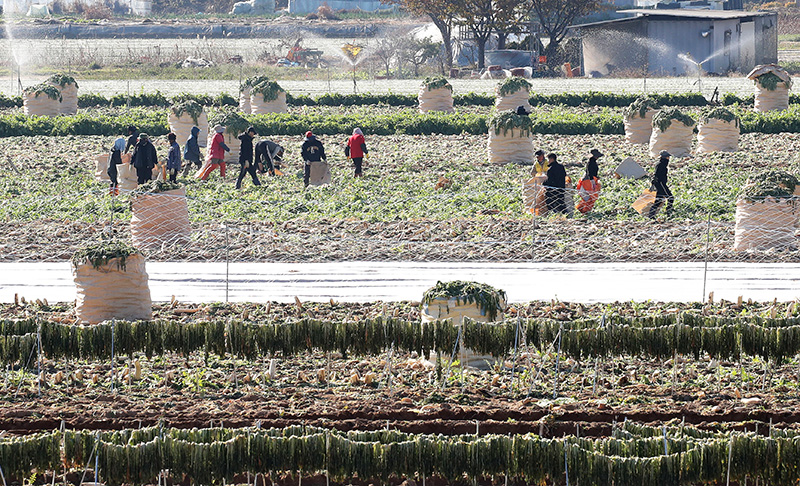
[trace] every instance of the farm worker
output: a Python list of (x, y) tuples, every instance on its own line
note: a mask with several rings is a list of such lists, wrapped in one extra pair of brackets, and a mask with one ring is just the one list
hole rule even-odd
[(137, 173), (138, 184), (143, 184), (152, 179), (152, 170), (157, 164), (157, 156), (156, 149), (150, 141), (147, 133), (140, 133), (138, 141), (133, 151), (131, 162)]
[(323, 145), (313, 134), (311, 131), (307, 131), (301, 148), (301, 155), (304, 161), (304, 187), (308, 187), (309, 183), (311, 171), (311, 163), (314, 162), (327, 161)]
[(547, 209), (551, 212), (567, 213), (565, 201), (566, 173), (564, 166), (557, 161), (557, 157), (555, 153), (548, 154), (548, 161), (549, 167), (547, 171), (547, 179), (545, 183), (545, 198)]
[[(283, 147), (276, 143), (269, 140), (264, 140), (256, 144), (255, 149), (255, 157), (256, 165), (261, 173), (267, 172), (271, 175), (276, 175), (275, 170), (280, 168), (279, 162), (281, 161), (285, 151)], [(267, 171), (264, 170), (264, 164), (266, 161)]]
[(345, 147), (345, 156), (352, 159), (355, 169), (354, 177), (363, 177), (362, 169), (363, 157), (369, 158), (368, 150), (365, 143), (365, 139), (362, 130), (359, 128), (355, 128), (352, 135), (348, 140)]
[(666, 216), (670, 214), (674, 203), (674, 197), (667, 185), (668, 179), (668, 165), (671, 154), (665, 150), (660, 151), (660, 159), (656, 166), (655, 173), (651, 183), (656, 193), (656, 198), (648, 213), (649, 218), (654, 219), (658, 210), (666, 199), (667, 203), (665, 212)]
[(119, 194), (118, 183), (118, 172), (117, 165), (122, 164), (121, 156), (122, 152), (125, 148), (126, 141), (124, 137), (120, 136), (115, 141), (111, 149), (110, 153), (107, 173), (110, 179), (110, 183), (109, 194), (114, 196)]
[(127, 142), (124, 149), (124, 153), (128, 154), (130, 149), (136, 147), (137, 141), (139, 134), (135, 126), (131, 125), (127, 129), (128, 133), (128, 137)]
[(169, 150), (166, 168), (169, 174), (169, 178), (170, 182), (176, 182), (177, 175), (181, 167), (181, 159), (180, 148), (177, 142), (177, 134), (170, 132), (167, 137), (170, 148)]
[(591, 155), (588, 160), (586, 166), (586, 171), (583, 179), (589, 179), (589, 180), (598, 178), (599, 167), (597, 162), (604, 154), (596, 149), (592, 149), (590, 152)]
[(240, 145), (239, 159), (240, 169), (235, 188), (240, 190), (242, 181), (247, 173), (251, 175), (254, 186), (260, 186), (261, 184), (257, 176), (257, 168), (253, 161), (254, 153), (253, 139), (257, 134), (255, 128), (251, 126), (246, 131), (239, 135)]
[(192, 126), (191, 133), (184, 146), (183, 157), (186, 162), (183, 173), (183, 177), (187, 176), (193, 165), (199, 169), (201, 166), (201, 154), (198, 139), (200, 129), (196, 126)]
[(578, 211), (584, 214), (592, 210), (595, 203), (599, 197), (600, 185), (598, 175), (599, 167), (596, 161), (604, 155), (596, 149), (592, 149), (590, 153), (591, 155), (587, 162), (584, 176), (578, 184), (577, 188), (580, 199), (576, 207)]
[(533, 175), (546, 173), (549, 167), (547, 162), (545, 158), (545, 152), (542, 150), (537, 150), (534, 155), (535, 155), (536, 161), (534, 162), (534, 166)]
[(199, 180), (206, 180), (212, 171), (217, 168), (220, 168), (221, 177), (224, 178), (226, 173), (226, 166), (224, 160), (225, 152), (230, 152), (230, 148), (225, 143), (223, 133), (225, 131), (225, 127), (217, 124), (214, 128), (215, 134), (212, 139), (208, 155), (209, 164), (204, 169), (199, 176)]

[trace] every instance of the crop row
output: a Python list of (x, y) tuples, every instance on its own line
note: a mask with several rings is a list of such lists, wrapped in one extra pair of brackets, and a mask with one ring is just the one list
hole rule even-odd
[[(340, 115), (290, 114), (245, 115), (245, 119), (263, 135), (301, 135), (309, 130), (322, 135), (348, 134), (357, 126), (370, 135), (486, 134), (488, 130), (488, 115), (461, 113), (419, 113), (411, 109), (405, 109), (389, 114), (344, 114)], [(153, 136), (166, 135), (169, 130), (166, 111), (140, 110), (133, 109), (117, 115), (105, 113), (83, 113), (73, 116), (52, 118), (11, 114), (0, 115), (0, 136), (38, 136), (93, 135), (112, 136), (125, 133), (127, 125), (132, 125)], [(533, 133), (569, 135), (600, 134), (624, 134), (622, 115), (611, 111), (604, 111), (594, 114), (575, 113), (562, 110), (537, 111), (531, 115)], [(800, 133), (800, 106), (795, 105), (788, 111), (767, 113), (741, 112), (741, 133)]]
[(462, 328), (448, 320), (428, 324), (391, 318), (366, 319), (356, 322), (340, 322), (305, 319), (290, 323), (280, 322), (254, 323), (237, 320), (188, 323), (166, 320), (129, 322), (119, 321), (93, 326), (66, 325), (44, 320), (0, 321), (0, 363), (7, 364), (24, 362), (36, 347), (48, 358), (99, 359), (140, 352), (148, 356), (179, 353), (185, 356), (195, 352), (224, 356), (228, 353), (241, 358), (252, 359), (276, 354), (293, 355), (314, 350), (355, 355), (379, 355), (393, 348), (401, 352), (414, 352), (426, 356), (433, 351), (447, 355), (452, 351), (457, 341), (479, 353), (500, 357), (511, 355), (516, 343), (543, 351), (558, 346), (565, 355), (576, 357), (645, 356), (663, 359), (678, 354), (699, 356), (704, 352), (715, 358), (736, 359), (743, 355), (756, 356), (778, 362), (800, 353), (800, 321), (792, 319), (705, 318), (686, 313), (678, 316), (634, 319), (611, 318), (608, 323), (601, 319), (561, 322), (545, 319), (510, 320), (489, 324), (466, 320)]
[[(172, 97), (168, 97), (157, 91), (153, 93), (143, 93), (130, 95), (120, 94), (109, 97), (96, 94), (83, 94), (79, 96), (78, 103), (79, 108), (135, 106), (150, 107), (165, 107), (188, 100), (193, 100), (205, 106), (238, 106), (238, 99), (227, 93), (222, 93), (216, 96), (184, 93)], [(330, 93), (317, 96), (287, 94), (287, 104), (294, 106), (354, 106), (379, 105), (417, 107), (418, 99), (416, 95), (402, 94), (352, 94)], [(637, 98), (638, 94), (621, 94), (597, 92), (586, 93), (564, 93), (548, 95), (533, 93), (530, 97), (530, 105), (561, 105), (571, 107), (586, 105), (602, 107), (625, 107)], [(678, 94), (653, 94), (652, 97), (660, 104), (666, 106), (705, 106), (709, 103), (701, 93), (680, 93)], [(454, 104), (462, 106), (494, 106), (495, 96), (484, 94), (468, 93), (461, 95), (454, 95)], [(9, 97), (0, 93), (0, 108), (21, 108), (23, 104), (21, 96)], [(748, 103), (747, 98), (740, 98), (732, 94), (726, 94), (723, 101), (727, 104)], [(793, 100), (800, 103), (800, 96)], [(749, 103), (753, 102), (750, 96)]]
[(551, 440), (531, 434), (507, 436), (470, 436), (414, 435), (391, 431), (342, 433), (336, 430), (294, 426), (281, 429), (201, 429), (183, 430), (158, 427), (110, 432), (64, 430), (0, 441), (0, 466), (16, 478), (28, 477), (32, 471), (60, 470), (65, 464), (79, 470), (87, 464), (98, 463), (100, 476), (108, 484), (150, 484), (166, 470), (176, 479), (185, 475), (198, 484), (216, 484), (235, 481), (237, 475), (284, 471), (301, 475), (324, 473), (336, 480), (346, 480), (357, 476), (362, 480), (437, 476), (452, 482), (497, 476), (538, 484), (636, 484), (657, 486), (722, 482), (726, 477), (735, 481), (758, 478), (773, 484), (795, 484), (799, 477), (800, 441), (793, 437), (763, 437), (746, 432), (711, 438), (695, 438), (687, 435), (652, 437), (588, 439), (571, 436)]

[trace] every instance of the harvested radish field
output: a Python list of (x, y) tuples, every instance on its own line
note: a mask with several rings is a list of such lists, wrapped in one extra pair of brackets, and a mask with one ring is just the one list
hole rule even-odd
[[(489, 164), (486, 127), (499, 127), (487, 107), (460, 106), (454, 115), (418, 116), (414, 107), (293, 106), (284, 119), (255, 114), (253, 123), (280, 133), (298, 133), (300, 123), (319, 123), (331, 168), (331, 184), (303, 188), (299, 136), (269, 136), (287, 149), (280, 177), (260, 176), (264, 185), (234, 189), (237, 163), (203, 181), (179, 176), (177, 185), (160, 182), (112, 196), (95, 163), (114, 138), (76, 133), (109, 133), (133, 120), (164, 134), (163, 108), (135, 108), (115, 119), (118, 108), (92, 108), (72, 118), (31, 119), (10, 108), (0, 116), (12, 133), (27, 134), (33, 122), (50, 124), (47, 133), (73, 135), (0, 138), (6, 162), (0, 176), (0, 263), (73, 261), (77, 297), (74, 303), (29, 302), (15, 294), (14, 303), (0, 306), (0, 469), (5, 484), (81, 483), (90, 477), (108, 486), (151, 484), (333, 484), (501, 484), (665, 485), (670, 484), (796, 484), (800, 457), (800, 305), (796, 302), (714, 301), (713, 292), (707, 303), (639, 302), (588, 305), (555, 301), (508, 305), (504, 291), (476, 282), (439, 282), (417, 302), (313, 302), (240, 304), (179, 302), (152, 305), (144, 261), (225, 262), (226, 301), (231, 263), (385, 261), (480, 262), (800, 262), (793, 197), (800, 133), (765, 133), (793, 125), (797, 108), (776, 116), (749, 116), (738, 150), (673, 159), (668, 174), (676, 205), (671, 214), (648, 220), (630, 206), (649, 186), (655, 163), (646, 146), (628, 144), (620, 134), (620, 108), (538, 106), (539, 114), (511, 119), (519, 130), (532, 126), (533, 147), (558, 154), (573, 184), (582, 178), (590, 149), (600, 149), (600, 197), (590, 214), (544, 216), (530, 212), (530, 166)], [(736, 202), (763, 203), (765, 195), (786, 199), (795, 225), (757, 230), (782, 244), (734, 251), (742, 240)], [(363, 178), (355, 178), (342, 146), (356, 121), (364, 128), (370, 153)], [(649, 175), (639, 180), (613, 177), (618, 164), (632, 156)], [(166, 137), (154, 137), (159, 160), (166, 156)], [(145, 218), (147, 200), (158, 209)]]
[[(369, 136), (368, 142), (374, 155), (365, 165), (365, 178), (351, 179), (349, 165), (338, 147), (339, 137), (323, 136), (332, 163), (333, 185), (305, 192), (296, 175), (300, 168), (298, 138), (273, 137), (288, 148), (286, 177), (261, 176), (265, 186), (258, 188), (245, 179), (243, 192), (234, 190), (234, 169), (223, 182), (216, 173), (206, 182), (185, 178), (193, 237), (191, 244), (150, 249), (149, 259), (215, 261), (231, 257), (239, 261), (434, 260), (489, 261), (697, 261), (706, 257), (721, 261), (799, 261), (798, 251), (732, 252), (734, 203), (747, 176), (767, 166), (791, 171), (796, 165), (790, 154), (800, 150), (798, 134), (743, 134), (740, 153), (716, 153), (672, 162), (670, 180), (676, 199), (674, 214), (656, 226), (646, 222), (629, 206), (650, 183), (613, 178), (613, 169), (628, 155), (650, 166), (643, 147), (621, 144), (621, 136), (597, 135), (566, 136), (538, 135), (534, 144), (559, 153), (574, 180), (583, 174), (582, 160), (593, 146), (607, 154), (601, 161), (602, 194), (592, 213), (566, 220), (556, 217), (535, 218), (522, 210), (522, 182), (528, 178), (529, 166), (493, 166), (487, 163), (485, 137), (467, 135), (409, 136)], [(108, 137), (0, 138), (0, 145), (16, 169), (0, 173), (3, 203), (0, 207), (0, 261), (65, 261), (81, 243), (103, 234), (129, 237), (129, 196), (108, 197), (103, 183), (93, 181), (93, 155), (112, 142)], [(227, 236), (229, 252), (220, 243)]]

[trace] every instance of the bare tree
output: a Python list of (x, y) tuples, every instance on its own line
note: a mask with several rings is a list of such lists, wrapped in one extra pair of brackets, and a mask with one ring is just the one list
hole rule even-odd
[(404, 43), (403, 40), (405, 36), (399, 35), (388, 35), (378, 41), (372, 54), (379, 59), (382, 66), (385, 71), (385, 76), (387, 77), (391, 76), (391, 68), (394, 61), (398, 59), (399, 55)]
[(437, 28), (442, 36), (443, 42), (446, 67), (449, 69), (453, 67), (453, 56), (452, 33), (456, 15), (456, 2), (452, 0), (382, 0), (384, 3), (397, 5), (406, 10), (415, 14), (428, 16)]
[(550, 40), (543, 53), (549, 59), (555, 59), (558, 47), (565, 37), (569, 26), (573, 24), (576, 18), (596, 10), (600, 7), (600, 0), (529, 0), (532, 12), (536, 15), (543, 30)]
[(513, 0), (457, 0), (458, 23), (468, 28), (471, 32), (476, 44), (478, 69), (485, 68), (485, 51), (486, 45), (493, 33), (501, 30), (505, 31), (512, 25), (517, 24), (524, 14), (519, 8), (523, 3)]
[(419, 77), (419, 68), (426, 63), (435, 58), (441, 50), (441, 44), (433, 42), (430, 37), (419, 39), (410, 36), (405, 37), (399, 54), (402, 62), (407, 62), (413, 66), (414, 73), (414, 77)]

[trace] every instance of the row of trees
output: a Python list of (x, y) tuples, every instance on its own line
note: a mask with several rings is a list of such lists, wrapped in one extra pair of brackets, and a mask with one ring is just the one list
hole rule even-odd
[(411, 0), (384, 0), (416, 14), (428, 16), (441, 33), (447, 67), (452, 67), (453, 59), (453, 35), (455, 27), (462, 26), (468, 29), (475, 40), (478, 52), (478, 67), (483, 69), (485, 48), (492, 34), (498, 34), (502, 49), (507, 35), (524, 31), (524, 27), (532, 20), (538, 24), (541, 34), (549, 38), (549, 43), (542, 53), (551, 60), (567, 33), (567, 29), (575, 19), (599, 8), (601, 0)]

